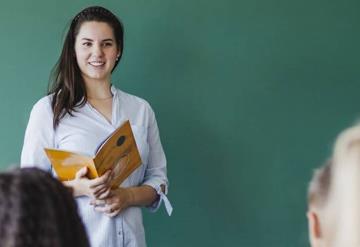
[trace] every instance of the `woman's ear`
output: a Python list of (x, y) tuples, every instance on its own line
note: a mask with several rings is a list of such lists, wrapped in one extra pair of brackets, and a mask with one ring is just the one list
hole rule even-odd
[(310, 242), (312, 247), (315, 247), (320, 246), (319, 243), (322, 238), (322, 232), (320, 220), (319, 215), (314, 211), (309, 210), (307, 213), (308, 225)]

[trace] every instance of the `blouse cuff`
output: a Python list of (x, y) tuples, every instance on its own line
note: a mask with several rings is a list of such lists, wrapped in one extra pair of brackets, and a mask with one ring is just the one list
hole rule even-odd
[(166, 195), (167, 193), (167, 186), (165, 186), (165, 194), (162, 190), (161, 185), (156, 185), (149, 183), (143, 183), (146, 185), (150, 186), (155, 189), (156, 192), (159, 197), (153, 204), (147, 207), (151, 212), (156, 212), (159, 208), (160, 207), (162, 202), (164, 202), (165, 208), (169, 216), (171, 216), (173, 209), (172, 205), (171, 204)]

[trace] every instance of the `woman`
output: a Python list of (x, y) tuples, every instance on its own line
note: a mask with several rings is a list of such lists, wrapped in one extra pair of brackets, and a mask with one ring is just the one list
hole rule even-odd
[(73, 190), (92, 246), (146, 246), (140, 206), (147, 206), (153, 211), (157, 209), (163, 200), (170, 215), (172, 208), (166, 197), (168, 182), (166, 174), (166, 160), (160, 140), (157, 124), (153, 110), (146, 101), (140, 98), (126, 93), (111, 85), (111, 73), (117, 66), (123, 52), (123, 28), (121, 23), (115, 15), (105, 8), (95, 6), (86, 8), (74, 17), (69, 28), (59, 60), (53, 71), (53, 85), (47, 96), (39, 100), (33, 107), (25, 135), (21, 161), (22, 166), (36, 166), (51, 172), (51, 166), (43, 151), (45, 147), (55, 148), (93, 155), (97, 147), (106, 137), (127, 120), (130, 121), (143, 163), (118, 189), (110, 190), (109, 182), (112, 176), (110, 171), (98, 178), (90, 180), (86, 176), (86, 168), (81, 169), (74, 180), (66, 182)]
[(64, 246), (85, 247), (89, 246), (84, 227), (78, 214), (76, 204), (70, 191), (66, 188), (58, 181), (45, 172), (35, 168), (27, 168), (25, 169), (18, 169), (0, 174), (0, 246), (9, 247), (59, 247)]

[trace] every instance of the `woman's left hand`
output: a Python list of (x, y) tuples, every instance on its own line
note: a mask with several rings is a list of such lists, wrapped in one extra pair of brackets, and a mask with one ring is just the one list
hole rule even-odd
[(90, 202), (90, 205), (93, 205), (96, 211), (104, 213), (110, 217), (113, 217), (117, 215), (124, 210), (130, 206), (131, 206), (133, 199), (133, 193), (130, 188), (117, 188), (112, 190), (111, 190), (108, 196), (104, 199), (98, 200), (100, 199), (95, 199)]

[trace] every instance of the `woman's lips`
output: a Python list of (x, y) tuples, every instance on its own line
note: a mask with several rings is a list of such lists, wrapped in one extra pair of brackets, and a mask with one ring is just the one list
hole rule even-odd
[(98, 67), (105, 65), (105, 62), (97, 61), (92, 61), (94, 62), (89, 62), (89, 64), (93, 66)]

